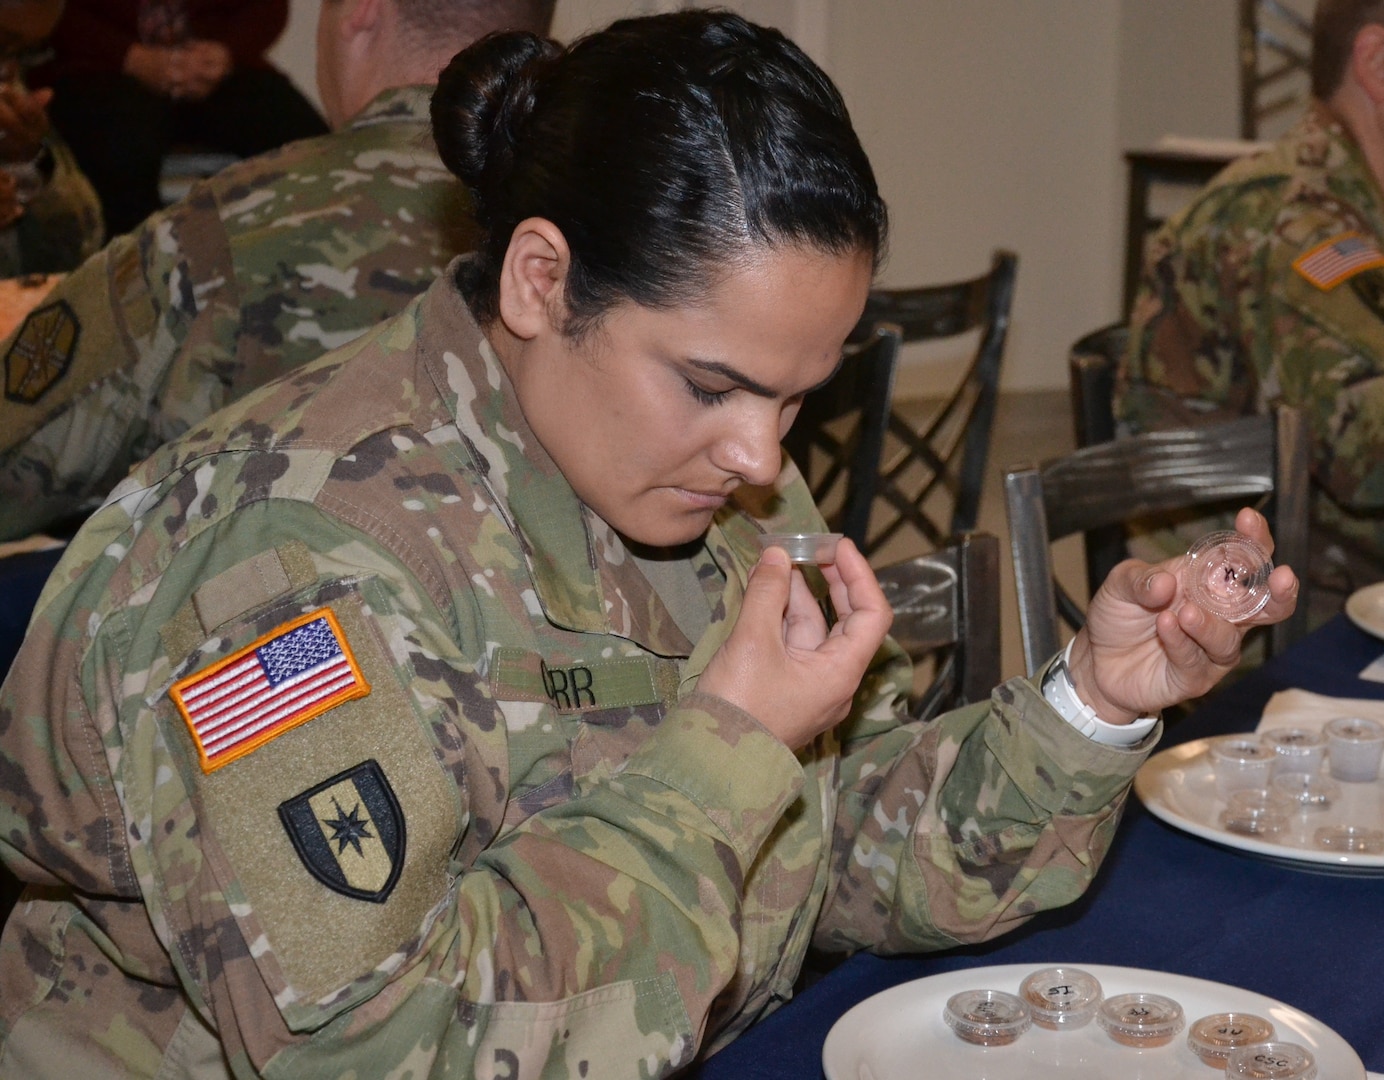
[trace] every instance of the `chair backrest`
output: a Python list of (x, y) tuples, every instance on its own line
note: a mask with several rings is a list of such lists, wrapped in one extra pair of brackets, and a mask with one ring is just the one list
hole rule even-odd
[(897, 327), (887, 324), (872, 326), (861, 342), (848, 345), (847, 357), (831, 380), (807, 395), (783, 445), (798, 466), (829, 523), (864, 549), (871, 509), (876, 494), (885, 428), (888, 417), (901, 334)]
[[(1040, 466), (1030, 465), (1005, 470), (1005, 492), (1026, 667), (1031, 675), (1060, 648), (1059, 604), (1051, 551), (1052, 542), (1072, 534), (1170, 511), (1274, 495), (1269, 517), (1274, 529), (1277, 561), (1303, 568), (1308, 546), (1309, 433), (1302, 413), (1282, 406), (1272, 414), (1239, 419), (1195, 429), (1150, 432), (1090, 446)], [(1273, 627), (1273, 648), (1277, 651), (1305, 632), (1305, 596), (1292, 619)], [(1081, 613), (1068, 598), (1062, 616), (1073, 626), (1080, 626)]]
[(998, 538), (986, 533), (967, 533), (937, 551), (885, 566), (876, 573), (895, 612), (892, 635), (915, 661), (930, 655), (934, 658), (932, 683), (914, 698), (910, 708), (914, 716), (926, 720), (950, 708), (987, 698), (1000, 679), (1001, 657)]
[[(1074, 343), (1069, 354), (1069, 384), (1072, 404), (1075, 444), (1079, 448), (1110, 441), (1117, 436), (1113, 403), (1115, 374), (1128, 348), (1129, 328), (1128, 323), (1118, 322), (1088, 333)], [(1127, 556), (1126, 532), (1121, 524), (1085, 530), (1084, 542), (1088, 595), (1093, 595), (1115, 565)], [(1067, 595), (1059, 590), (1059, 608), (1065, 606)]]
[[(865, 328), (885, 322), (900, 327), (904, 343), (948, 338), (979, 330), (978, 346), (948, 396), (920, 427), (912, 423), (896, 407), (890, 408), (876, 498), (879, 505), (863, 550), (873, 554), (903, 528), (912, 528), (932, 548), (942, 547), (949, 537), (976, 529), (1016, 276), (1017, 258), (1012, 252), (996, 251), (989, 271), (979, 277), (954, 283), (907, 289), (878, 289), (871, 293), (859, 326)], [(944, 508), (927, 505), (936, 491), (945, 493)]]
[(1310, 94), (1311, 22), (1281, 0), (1239, 0), (1240, 133), (1243, 139), (1256, 139), (1265, 135), (1265, 124), (1278, 117), (1298, 115)]

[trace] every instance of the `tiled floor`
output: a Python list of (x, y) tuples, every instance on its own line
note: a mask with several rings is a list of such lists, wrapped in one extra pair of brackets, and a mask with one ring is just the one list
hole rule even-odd
[[(1024, 672), (1012, 567), (1009, 556), (1008, 531), (1003, 495), (1003, 471), (1007, 467), (1028, 462), (1038, 462), (1072, 451), (1074, 444), (1069, 398), (1065, 390), (1002, 393), (997, 411), (978, 527), (997, 536), (1001, 542), (1002, 673), (1006, 677)], [(1078, 587), (1083, 580), (1082, 551), (1078, 537), (1057, 544), (1054, 555), (1060, 579)], [(907, 541), (891, 544), (875, 557), (878, 564), (909, 556), (923, 549)], [(929, 403), (923, 400), (902, 400), (895, 406), (906, 415), (928, 415)]]

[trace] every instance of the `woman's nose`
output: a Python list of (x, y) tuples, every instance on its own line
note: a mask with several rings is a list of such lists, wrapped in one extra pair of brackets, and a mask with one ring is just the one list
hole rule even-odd
[(738, 418), (721, 442), (718, 466), (741, 477), (744, 483), (754, 486), (761, 486), (771, 484), (779, 473), (781, 460), (779, 407), (775, 404), (770, 408), (756, 410), (753, 415)]

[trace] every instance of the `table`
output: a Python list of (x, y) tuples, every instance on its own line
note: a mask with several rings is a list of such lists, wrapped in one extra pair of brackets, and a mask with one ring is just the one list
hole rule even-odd
[[(886, 958), (860, 953), (687, 1075), (703, 1080), (801, 1080), (822, 1077), (821, 1052), (829, 1028), (852, 1006), (898, 983), (961, 968), (1000, 964), (1057, 962), (1119, 965), (1160, 970), (1228, 983), (1280, 999), (1330, 1024), (1355, 1048), (1370, 1071), (1384, 1071), (1384, 1002), (1377, 991), (1384, 966), (1384, 877), (1347, 877), (1301, 871), (1197, 839), (1150, 816), (1132, 793), (1115, 841), (1094, 886), (1075, 905), (1036, 917), (1028, 926), (993, 942), (930, 955)], [(1166, 733), (1161, 748), (1213, 734), (1251, 730), (1272, 693), (1294, 687), (1336, 696), (1384, 699), (1384, 684), (1359, 680), (1355, 674), (1384, 651), (1384, 644), (1339, 616), (1239, 681), (1220, 690)]]

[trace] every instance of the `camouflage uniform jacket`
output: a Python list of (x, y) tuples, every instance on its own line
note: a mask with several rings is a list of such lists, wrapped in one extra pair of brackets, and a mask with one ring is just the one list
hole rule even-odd
[(28, 202), (19, 221), (9, 228), (0, 231), (0, 277), (70, 272), (99, 250), (104, 233), (99, 199), (89, 181), (79, 168), (69, 148), (55, 133), (50, 132), (45, 141), (52, 160), (52, 172), (42, 187)]
[(1280, 402), (1303, 409), (1313, 430), (1316, 523), (1375, 567), (1370, 581), (1384, 574), (1384, 196), (1352, 138), (1326, 106), (1316, 102), (1296, 126), (1265, 153), (1231, 164), (1153, 238), (1131, 319), (1131, 350), (1117, 390), (1120, 418), (1136, 430), (1192, 425), (1258, 411)]
[[(204, 1076), (209, 1077), (661, 1077), (721, 1044), (789, 996), (807, 948), (925, 950), (991, 937), (1082, 893), (1109, 845), (1131, 777), (1148, 752), (1088, 742), (1023, 679), (923, 727), (893, 711), (911, 668), (890, 644), (864, 682), (853, 718), (795, 756), (747, 714), (696, 689), (698, 674), (734, 624), (761, 528), (822, 525), (796, 471), (722, 509), (696, 552), (672, 561), (691, 590), (656, 589), (614, 533), (585, 509), (527, 428), (503, 371), (448, 276), (398, 318), (246, 398), (148, 459), (82, 528), (51, 580), (0, 700), (0, 854), (30, 888), (0, 941), (0, 1076)], [(292, 690), (238, 689), (245, 677), (290, 687), (303, 652), (337, 668), (324, 700), (297, 708)], [(276, 710), (255, 735), (223, 720), (247, 692)], [(694, 644), (678, 625), (691, 603), (709, 627)]]
[(464, 190), (442, 166), (431, 140), (428, 115), (431, 87), (415, 86), (383, 92), (343, 130), (232, 165), (194, 188), (186, 198), (114, 241), (65, 280), (0, 348), (5, 364), (5, 395), (0, 404), (0, 540), (23, 536), (100, 500), (140, 458), (246, 392), (332, 349), (403, 309), (471, 239)]

